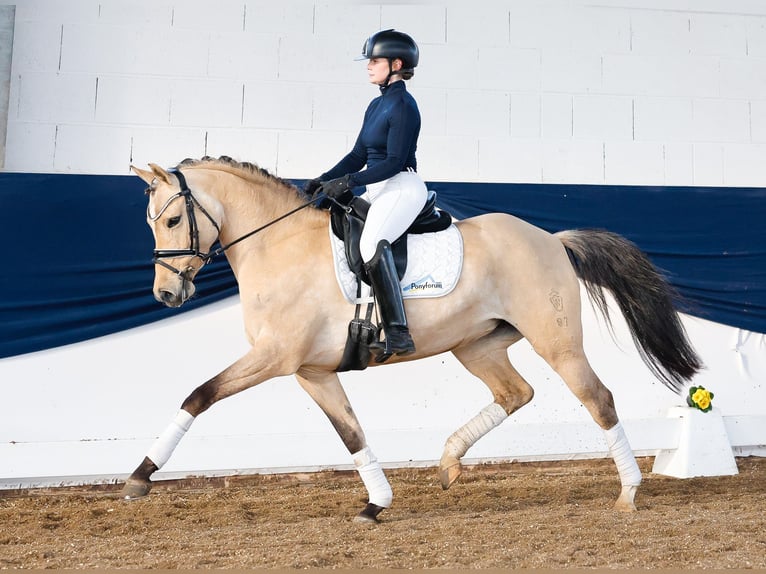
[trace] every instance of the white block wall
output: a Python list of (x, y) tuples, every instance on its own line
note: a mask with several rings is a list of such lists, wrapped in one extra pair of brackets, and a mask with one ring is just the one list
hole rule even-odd
[(313, 177), (331, 166), (353, 144), (366, 103), (378, 93), (367, 82), (363, 63), (353, 61), (368, 34), (391, 26), (411, 33), (421, 45), (421, 65), (409, 86), (420, 103), (423, 124), (419, 153), (420, 170), (426, 180), (671, 185), (764, 186), (766, 178), (766, 3), (756, 0), (548, 0), (381, 2), (316, 0), (249, 0), (185, 1), (18, 0), (16, 13), (5, 166), (8, 171), (125, 174), (131, 162), (173, 165), (186, 157), (224, 154), (257, 163), (285, 178)]
[[(301, 0), (134, 0), (20, 0), (16, 3), (5, 165), (9, 171), (124, 174), (131, 163), (175, 164), (186, 157), (223, 154), (258, 163), (282, 177), (309, 178), (326, 169), (353, 144), (365, 106), (377, 91), (366, 83), (363, 63), (353, 61), (368, 33), (393, 26), (412, 33), (420, 43), (423, 63), (410, 85), (420, 104), (423, 120), (419, 169), (427, 180), (457, 181), (766, 186), (766, 3), (758, 0), (540, 0), (369, 3)], [(244, 353), (238, 303), (228, 300), (177, 318), (88, 342), (0, 361), (0, 378), (10, 390), (0, 408), (0, 488), (112, 480), (132, 470), (192, 388)], [(217, 406), (196, 423), (163, 475), (348, 467), (350, 459), (322, 414), (291, 379), (272, 381)], [(416, 363), (343, 375), (343, 380), (378, 455), (386, 465), (434, 464), (448, 435), (490, 401), (488, 392), (447, 354)], [(522, 343), (510, 352), (537, 390), (535, 401), (469, 452), (472, 460), (558, 459), (605, 455), (603, 436), (561, 381)], [(686, 317), (687, 329), (709, 368), (696, 380), (714, 391), (736, 454), (764, 454), (763, 412), (764, 336)], [(617, 347), (585, 307), (587, 351), (597, 371), (611, 388), (634, 449), (647, 455), (678, 445), (679, 421), (664, 414), (681, 400), (660, 386), (641, 365), (623, 328)], [(170, 357), (205, 347), (205, 361), (183, 366), (139, 360), (161, 346)]]
[(15, 17), (15, 6), (0, 5), (0, 171), (3, 167), (4, 163), (6, 134), (9, 100), (12, 56), (13, 36), (13, 32)]

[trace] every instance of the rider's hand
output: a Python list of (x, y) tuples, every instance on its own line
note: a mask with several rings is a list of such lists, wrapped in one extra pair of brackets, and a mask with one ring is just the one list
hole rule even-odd
[(349, 175), (345, 175), (345, 176), (328, 181), (322, 184), (322, 189), (327, 196), (334, 199), (338, 199), (352, 187), (349, 181), (350, 177)]
[(317, 190), (322, 186), (321, 180), (319, 178), (315, 178), (308, 181), (304, 184), (303, 191), (312, 198), (316, 194)]

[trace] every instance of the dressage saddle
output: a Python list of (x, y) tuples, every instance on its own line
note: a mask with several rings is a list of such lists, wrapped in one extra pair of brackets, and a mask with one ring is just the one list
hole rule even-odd
[[(359, 242), (362, 231), (370, 206), (368, 201), (358, 196), (353, 196), (349, 192), (350, 198), (343, 197), (331, 207), (331, 224), (334, 235), (343, 241), (345, 253), (350, 268), (361, 281), (369, 284), (360, 251)], [(405, 274), (407, 263), (407, 242), (406, 238), (408, 234), (418, 234), (442, 231), (448, 228), (452, 222), (452, 216), (447, 212), (436, 208), (436, 192), (429, 190), (424, 207), (411, 225), (401, 237), (392, 243), (392, 247), (398, 275), (400, 280)]]
[[(350, 268), (358, 278), (357, 297), (361, 295), (361, 282), (369, 283), (359, 246), (359, 241), (370, 206), (369, 202), (362, 198), (349, 193), (331, 207), (331, 224), (334, 235), (343, 241), (345, 254)], [(347, 340), (342, 359), (335, 371), (364, 370), (368, 365), (371, 351), (369, 346), (380, 338), (380, 326), (371, 323), (373, 304), (369, 302), (364, 318), (360, 317), (360, 304), (357, 302), (354, 317), (349, 323)], [(391, 244), (399, 280), (403, 278), (407, 265), (407, 235), (443, 231), (451, 225), (453, 219), (449, 213), (436, 208), (436, 192), (429, 190), (425, 206), (405, 234)]]

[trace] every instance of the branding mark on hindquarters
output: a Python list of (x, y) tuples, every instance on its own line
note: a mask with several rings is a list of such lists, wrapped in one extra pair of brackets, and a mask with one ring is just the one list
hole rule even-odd
[(563, 299), (560, 295), (556, 290), (552, 290), (549, 294), (549, 300), (552, 305), (557, 312), (562, 312), (564, 308)]

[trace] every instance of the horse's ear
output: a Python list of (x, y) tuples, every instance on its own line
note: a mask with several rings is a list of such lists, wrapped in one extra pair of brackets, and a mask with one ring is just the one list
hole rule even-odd
[(148, 163), (152, 171), (143, 170), (132, 165), (131, 164), (130, 169), (144, 181), (151, 186), (154, 180), (159, 180), (169, 184), (173, 183), (171, 176), (166, 170), (154, 163)]
[(130, 169), (147, 184), (150, 185), (155, 176), (152, 172), (140, 169), (132, 165), (131, 164)]
[(169, 173), (163, 168), (158, 165), (153, 163), (148, 164), (152, 171), (154, 177), (168, 184), (172, 184), (173, 182)]

